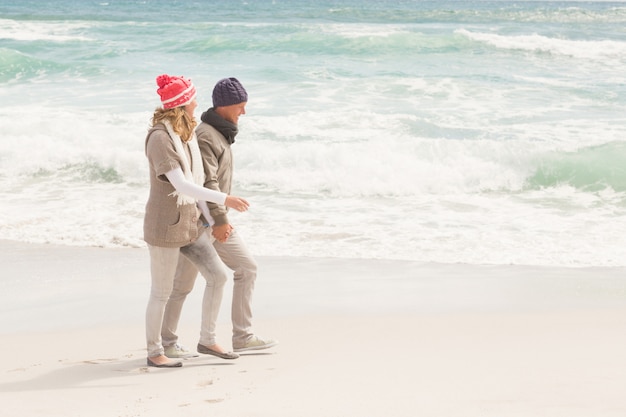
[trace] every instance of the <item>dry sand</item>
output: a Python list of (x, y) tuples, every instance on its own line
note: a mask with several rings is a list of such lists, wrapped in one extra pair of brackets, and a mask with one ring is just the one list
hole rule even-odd
[[(185, 360), (182, 369), (159, 369), (146, 367), (143, 318), (149, 287), (147, 250), (61, 247), (0, 241), (2, 272), (0, 284), (0, 353), (0, 401), (3, 416), (230, 416), (383, 416), (495, 416), (624, 417), (626, 410), (626, 269), (578, 269), (502, 266), (438, 265), (399, 261), (287, 258), (259, 258), (260, 274), (255, 295), (255, 328), (259, 335), (280, 339), (277, 348), (242, 355), (236, 362), (206, 356)], [(192, 349), (197, 342), (201, 291), (196, 289), (186, 304), (180, 330), (181, 341)], [(229, 348), (228, 301), (231, 293), (227, 290), (218, 328), (220, 342)]]

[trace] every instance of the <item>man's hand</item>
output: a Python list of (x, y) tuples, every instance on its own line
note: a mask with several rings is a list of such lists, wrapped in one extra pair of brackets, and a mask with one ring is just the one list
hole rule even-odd
[(231, 233), (233, 229), (233, 227), (229, 224), (218, 225), (212, 227), (212, 234), (215, 238), (218, 241), (222, 243), (226, 242)]

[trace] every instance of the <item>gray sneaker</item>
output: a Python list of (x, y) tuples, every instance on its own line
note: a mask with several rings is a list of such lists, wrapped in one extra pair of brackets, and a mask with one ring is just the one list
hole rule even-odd
[(169, 358), (187, 358), (198, 357), (199, 355), (195, 353), (190, 351), (183, 346), (178, 344), (173, 345), (169, 346), (164, 349), (164, 354)]
[(246, 342), (243, 346), (239, 347), (234, 347), (234, 352), (241, 352), (253, 350), (260, 350), (270, 348), (276, 346), (279, 342), (271, 339), (264, 340), (254, 335), (251, 339)]

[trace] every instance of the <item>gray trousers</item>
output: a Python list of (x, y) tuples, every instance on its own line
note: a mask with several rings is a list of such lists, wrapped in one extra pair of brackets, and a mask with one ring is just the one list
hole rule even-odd
[[(257, 264), (235, 228), (225, 244), (213, 239), (213, 245), (222, 261), (234, 272), (233, 296), (231, 310), (231, 316), (233, 328), (233, 334), (232, 343), (234, 348), (241, 347), (253, 336), (252, 329), (252, 312), (251, 308), (252, 298), (257, 272)], [(174, 288), (167, 304), (166, 313), (167, 321), (164, 321), (161, 335), (163, 339), (164, 345), (168, 346), (177, 342), (178, 338), (175, 333), (185, 299), (193, 288), (198, 269), (188, 258), (181, 256), (177, 267)], [(211, 232), (209, 228), (205, 234), (210, 235)], [(203, 309), (207, 307), (203, 305)]]
[(227, 273), (212, 244), (212, 237), (203, 232), (200, 237), (190, 245), (179, 248), (167, 248), (148, 245), (150, 256), (152, 284), (146, 315), (146, 333), (148, 356), (153, 357), (164, 354), (164, 346), (170, 346), (169, 342), (161, 339), (161, 331), (164, 326), (171, 326), (172, 321), (178, 322), (180, 311), (173, 311), (168, 305), (173, 293), (177, 286), (175, 279), (179, 258), (183, 258), (200, 271), (206, 282), (202, 305), (200, 341), (203, 345), (210, 346), (216, 343), (215, 331), (217, 319), (222, 299), (224, 286), (227, 279)]

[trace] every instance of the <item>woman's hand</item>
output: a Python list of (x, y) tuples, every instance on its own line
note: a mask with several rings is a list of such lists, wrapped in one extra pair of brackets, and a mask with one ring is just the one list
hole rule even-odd
[(249, 203), (245, 199), (238, 197), (230, 195), (226, 197), (225, 204), (226, 206), (234, 209), (240, 212), (242, 212), (246, 211), (249, 207)]
[(226, 242), (230, 235), (233, 229), (233, 227), (229, 224), (225, 224), (223, 225), (217, 226), (213, 226), (212, 229), (212, 234), (214, 238), (218, 241), (222, 243)]

